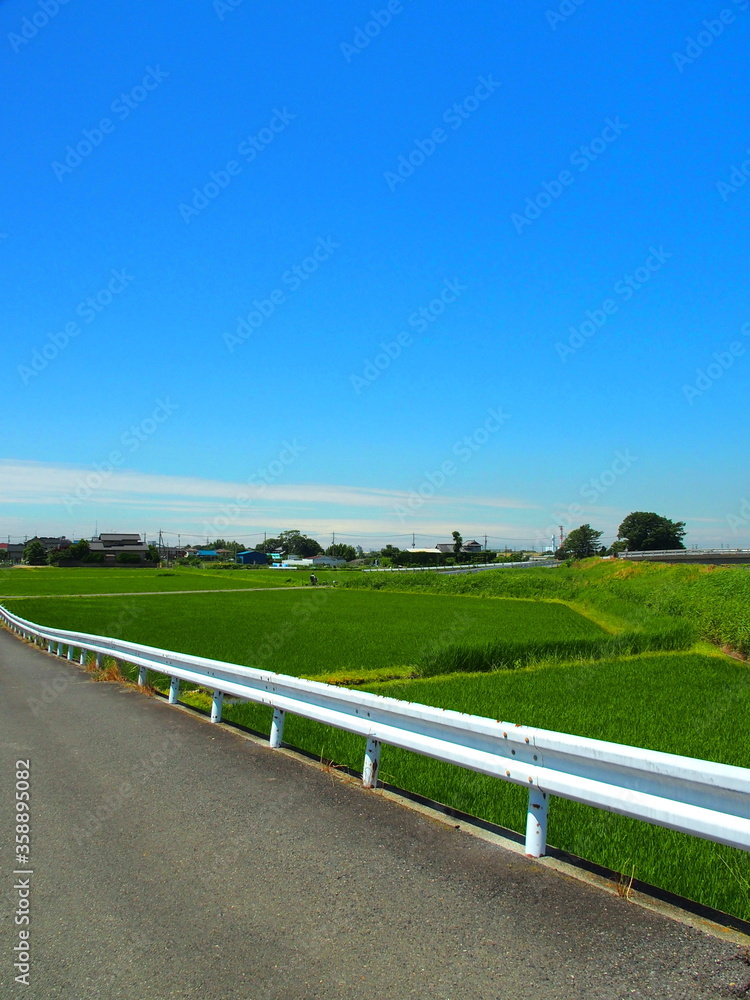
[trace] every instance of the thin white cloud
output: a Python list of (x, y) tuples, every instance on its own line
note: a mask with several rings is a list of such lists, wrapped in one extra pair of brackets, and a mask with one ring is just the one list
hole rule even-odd
[[(116, 503), (200, 513), (211, 509), (212, 502), (228, 502), (243, 505), (277, 503), (302, 506), (308, 510), (319, 504), (350, 508), (386, 509), (400, 503), (406, 503), (418, 494), (405, 490), (326, 484), (253, 483), (224, 481), (187, 477), (156, 475), (117, 469), (102, 472), (93, 468), (52, 465), (18, 460), (0, 459), (0, 503), (25, 503), (34, 504), (78, 500), (88, 503)], [(430, 505), (472, 505), (505, 509), (534, 509), (537, 505), (521, 500), (503, 497), (455, 497), (439, 494), (429, 498)]]

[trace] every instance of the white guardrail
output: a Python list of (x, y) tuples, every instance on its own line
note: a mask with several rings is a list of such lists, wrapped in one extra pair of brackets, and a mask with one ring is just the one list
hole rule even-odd
[(549, 797), (557, 796), (744, 850), (750, 850), (750, 769), (501, 722), (223, 662), (94, 635), (41, 626), (14, 615), (0, 605), (0, 617), (10, 629), (31, 641), (45, 643), (49, 652), (73, 660), (76, 649), (82, 664), (91, 651), (100, 665), (104, 655), (139, 666), (138, 684), (145, 685), (147, 669), (171, 677), (169, 703), (177, 703), (180, 680), (213, 689), (212, 722), (220, 722), (224, 694), (270, 706), (273, 710), (270, 747), (280, 747), (286, 712), (301, 716), (365, 737), (366, 745), (362, 778), (365, 787), (376, 787), (381, 743), (401, 748), (529, 788), (526, 834), (526, 854), (536, 858), (545, 854)]
[(618, 557), (624, 559), (636, 559), (653, 558), (658, 556), (681, 557), (685, 558), (706, 555), (718, 556), (723, 555), (750, 555), (750, 549), (736, 548), (713, 549), (681, 549), (659, 550), (636, 550), (628, 552), (624, 551), (618, 553)]

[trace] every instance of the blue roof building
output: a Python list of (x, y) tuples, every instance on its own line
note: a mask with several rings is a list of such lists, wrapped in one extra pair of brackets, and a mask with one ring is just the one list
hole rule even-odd
[(246, 565), (267, 565), (268, 561), (267, 556), (263, 553), (252, 550), (240, 552), (236, 554), (236, 562)]

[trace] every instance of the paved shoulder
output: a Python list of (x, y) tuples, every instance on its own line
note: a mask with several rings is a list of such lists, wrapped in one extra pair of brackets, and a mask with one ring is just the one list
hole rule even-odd
[[(402, 1000), (413, 997), (435, 1000), (589, 1000), (716, 998), (750, 971), (736, 959), (737, 948), (627, 903), (427, 818), (369, 791), (130, 690), (92, 681), (82, 670), (29, 647), (0, 630), (0, 791), (3, 803), (3, 926), (0, 980), (3, 996), (47, 1000), (178, 998), (270, 1000)], [(31, 775), (30, 986), (14, 983), (13, 948), (20, 941), (14, 919), (19, 903), (12, 839), (15, 762), (29, 759)]]

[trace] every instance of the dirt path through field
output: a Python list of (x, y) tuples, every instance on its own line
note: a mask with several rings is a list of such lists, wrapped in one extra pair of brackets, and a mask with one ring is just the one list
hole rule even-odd
[[(118, 592), (114, 593), (56, 594), (14, 594), (0, 595), (0, 600), (59, 598), (79, 597), (79, 598), (102, 597), (139, 596), (152, 596), (186, 594), (219, 593), (240, 593), (268, 591), (287, 591), (304, 589), (309, 590), (309, 584), (305, 586), (254, 588), (231, 588), (161, 591)], [(324, 585), (320, 585), (320, 589), (329, 589)]]

